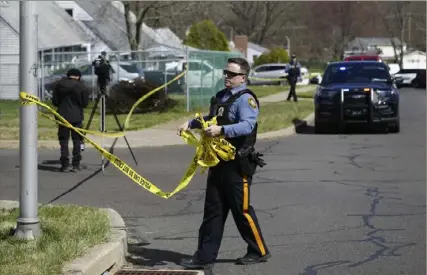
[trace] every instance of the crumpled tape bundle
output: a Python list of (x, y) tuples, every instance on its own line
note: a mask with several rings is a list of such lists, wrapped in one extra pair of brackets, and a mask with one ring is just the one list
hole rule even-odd
[(236, 151), (235, 147), (221, 136), (219, 137), (212, 137), (208, 136), (204, 133), (204, 129), (212, 125), (217, 125), (217, 121), (216, 117), (215, 117), (207, 121), (206, 122), (200, 114), (196, 114), (195, 119), (199, 121), (201, 125), (201, 129), (197, 129), (200, 135), (199, 141), (194, 134), (188, 130), (181, 132), (181, 136), (187, 144), (191, 145), (196, 147), (196, 153), (194, 158), (194, 162), (202, 168), (202, 173), (207, 168), (215, 166), (220, 162), (220, 159), (227, 161), (234, 160)]

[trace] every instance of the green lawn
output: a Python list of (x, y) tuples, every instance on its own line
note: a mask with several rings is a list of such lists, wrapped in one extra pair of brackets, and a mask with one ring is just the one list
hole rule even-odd
[(259, 133), (274, 131), (282, 129), (289, 127), (294, 119), (303, 119), (312, 113), (314, 109), (313, 101), (309, 100), (302, 100), (298, 102), (285, 102), (269, 103), (267, 108), (262, 108), (260, 112), (259, 119)]
[(313, 99), (315, 92), (316, 94), (316, 90), (314, 87), (313, 90), (308, 91), (304, 92), (303, 92), (298, 93), (297, 91), (297, 96), (301, 98), (309, 98)]
[[(147, 128), (163, 123), (179, 119), (186, 116), (190, 116), (197, 112), (206, 112), (208, 107), (199, 107), (193, 108), (189, 114), (186, 110), (186, 99), (184, 95), (171, 95), (170, 97), (176, 100), (178, 104), (172, 108), (168, 109), (167, 112), (156, 112), (141, 114), (133, 114), (128, 129), (129, 131)], [(19, 139), (19, 101), (15, 100), (0, 100), (0, 140), (14, 140)], [(38, 131), (39, 140), (53, 140), (57, 139), (57, 125), (52, 121), (43, 117), (39, 116), (38, 125), (39, 133)], [(286, 88), (279, 86), (251, 86), (250, 88), (260, 97), (266, 96), (284, 91)], [(117, 131), (119, 130), (113, 116), (108, 114), (106, 117), (106, 127), (107, 131)], [(100, 120), (99, 112), (97, 112), (92, 120), (90, 129), (95, 130), (99, 130)], [(92, 101), (85, 110), (85, 115), (84, 127), (85, 129), (91, 112), (93, 107)], [(127, 115), (118, 115), (119, 122), (123, 123)]]
[(0, 274), (44, 275), (60, 274), (64, 264), (81, 256), (90, 248), (107, 240), (109, 236), (110, 225), (107, 214), (98, 209), (76, 206), (49, 206), (39, 208), (39, 216), (41, 224), (42, 236), (32, 241), (19, 240), (13, 237), (11, 233), (19, 214), (19, 210), (12, 211), (0, 209)]

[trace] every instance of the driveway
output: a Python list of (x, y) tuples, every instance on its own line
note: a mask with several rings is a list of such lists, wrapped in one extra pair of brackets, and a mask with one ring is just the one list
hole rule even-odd
[[(295, 136), (276, 140), (259, 142), (258, 149), (264, 152), (267, 165), (256, 174), (252, 189), (251, 201), (257, 212), (266, 241), (273, 256), (268, 263), (245, 267), (233, 265), (233, 260), (245, 253), (246, 247), (237, 230), (231, 216), (228, 220), (218, 261), (213, 274), (299, 274), (303, 275), (360, 274), (424, 274), (426, 257), (425, 220), (426, 125), (425, 90), (401, 89), (401, 134), (387, 134), (351, 133), (343, 135), (314, 135), (310, 126)], [(188, 188), (166, 201), (147, 192), (120, 174), (111, 166), (107, 167), (104, 173), (98, 171), (101, 160), (100, 155), (91, 150), (83, 152), (87, 169), (77, 174), (62, 174), (52, 171), (59, 152), (44, 149), (39, 155), (39, 202), (71, 203), (114, 208), (123, 216), (128, 227), (131, 255), (128, 265), (142, 265), (155, 268), (175, 267), (181, 257), (192, 254), (197, 244), (197, 235), (202, 216), (204, 197), (205, 175), (196, 175)], [(144, 176), (160, 187), (171, 192), (181, 178), (194, 152), (193, 148), (182, 146), (172, 146), (161, 148), (146, 148), (134, 149), (139, 163), (137, 170)], [(0, 150), (0, 199), (18, 200), (19, 172), (19, 152), (15, 150)], [(117, 155), (134, 165), (127, 149), (116, 149)]]

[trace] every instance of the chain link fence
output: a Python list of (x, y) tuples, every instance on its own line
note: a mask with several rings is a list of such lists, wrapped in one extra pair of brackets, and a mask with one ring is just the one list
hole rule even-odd
[[(111, 75), (111, 80), (106, 90), (108, 90), (121, 81), (134, 81), (138, 79), (143, 79), (157, 87), (163, 85), (171, 80), (188, 68), (185, 76), (169, 84), (165, 88), (166, 93), (180, 95), (186, 100), (186, 108), (189, 112), (196, 108), (208, 107), (211, 97), (224, 87), (223, 70), (227, 63), (228, 58), (242, 56), (240, 53), (190, 50), (186, 51), (169, 50), (167, 51), (107, 52), (107, 56), (114, 71)], [(95, 58), (99, 56), (101, 52), (45, 52), (41, 54), (39, 84), (43, 101), (51, 98), (54, 83), (66, 74), (67, 70), (71, 68), (78, 68), (82, 73), (82, 80), (91, 92), (91, 98), (94, 99), (97, 92), (97, 80), (92, 63)]]

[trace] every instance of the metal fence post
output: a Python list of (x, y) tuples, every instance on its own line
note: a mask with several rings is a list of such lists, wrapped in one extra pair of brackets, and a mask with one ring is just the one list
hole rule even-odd
[(186, 94), (187, 108), (187, 112), (190, 112), (190, 94), (188, 82), (189, 80), (189, 67), (190, 63), (189, 56), (189, 50), (187, 46), (186, 51), (186, 65), (185, 80)]

